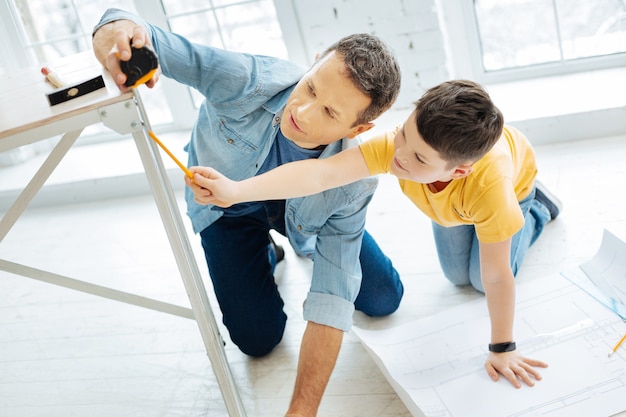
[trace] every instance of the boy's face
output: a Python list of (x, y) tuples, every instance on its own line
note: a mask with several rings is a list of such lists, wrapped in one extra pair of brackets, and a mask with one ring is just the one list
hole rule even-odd
[[(395, 150), (393, 159), (390, 165), (391, 173), (400, 179), (404, 179), (419, 183), (426, 184), (438, 182), (447, 182), (454, 179), (462, 177), (470, 173), (462, 169), (466, 166), (448, 167), (448, 162), (441, 158), (438, 153), (429, 145), (424, 140), (418, 131), (416, 121), (416, 112), (414, 111), (405, 122), (394, 138), (394, 146)], [(471, 171), (471, 165), (468, 170)]]
[(344, 74), (345, 63), (336, 53), (332, 52), (316, 62), (298, 83), (288, 99), (282, 118), (280, 127), (283, 134), (302, 148), (313, 148), (334, 142), (344, 137), (353, 137), (370, 129), (374, 125), (370, 123), (353, 126), (359, 113), (365, 109), (371, 102), (371, 98), (356, 87)]

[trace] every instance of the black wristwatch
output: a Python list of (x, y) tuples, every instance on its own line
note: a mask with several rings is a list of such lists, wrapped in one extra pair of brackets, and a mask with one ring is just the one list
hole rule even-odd
[(508, 352), (516, 350), (516, 343), (512, 341), (510, 342), (498, 343), (494, 344), (490, 344), (489, 343), (488, 348), (490, 352), (499, 353)]

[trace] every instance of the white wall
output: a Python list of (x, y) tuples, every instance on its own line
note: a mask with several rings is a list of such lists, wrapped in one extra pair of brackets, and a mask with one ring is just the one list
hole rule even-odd
[[(364, 32), (374, 34), (383, 38), (397, 56), (402, 72), (402, 88), (394, 109), (409, 109), (427, 88), (448, 79), (450, 75), (448, 70), (443, 36), (434, 0), (276, 0), (277, 8), (292, 7), (304, 43), (302, 47), (308, 56), (306, 64), (310, 64), (315, 55), (343, 36), (354, 33)], [(281, 17), (281, 25), (285, 24), (283, 15)], [(291, 59), (299, 59), (293, 55)]]

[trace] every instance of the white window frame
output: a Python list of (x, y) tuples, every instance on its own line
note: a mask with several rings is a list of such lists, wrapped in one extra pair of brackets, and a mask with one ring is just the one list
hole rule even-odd
[(0, 2), (0, 39), (3, 39), (0, 43), (0, 60), (2, 63), (2, 69), (4, 72), (11, 73), (19, 71), (20, 69), (34, 64), (31, 58), (23, 48), (15, 46), (24, 44), (25, 40), (23, 36), (24, 30), (17, 24), (21, 24), (21, 19), (15, 15), (15, 11), (9, 0), (4, 0)]
[(483, 69), (481, 43), (475, 11), (472, 0), (438, 0), (439, 9), (442, 13), (449, 52), (450, 66), (450, 72), (456, 78), (468, 78), (484, 84), (489, 84), (552, 76), (580, 72), (584, 72), (610, 68), (626, 66), (626, 53), (597, 57), (583, 58), (575, 60), (550, 63), (487, 72)]

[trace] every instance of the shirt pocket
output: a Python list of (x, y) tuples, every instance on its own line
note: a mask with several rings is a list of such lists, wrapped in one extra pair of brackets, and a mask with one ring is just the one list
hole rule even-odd
[(319, 195), (297, 198), (288, 200), (285, 215), (286, 224), (289, 229), (307, 238), (317, 235), (328, 218), (328, 212), (324, 209)]
[[(244, 135), (240, 134), (237, 129), (224, 119), (220, 119), (218, 126), (219, 136), (222, 141), (222, 145), (231, 152), (235, 149), (240, 152), (247, 154), (257, 151), (259, 147), (257, 142), (249, 139)], [(246, 130), (249, 131), (254, 132), (254, 130), (248, 129)], [(256, 134), (258, 135), (264, 134), (260, 132)]]

